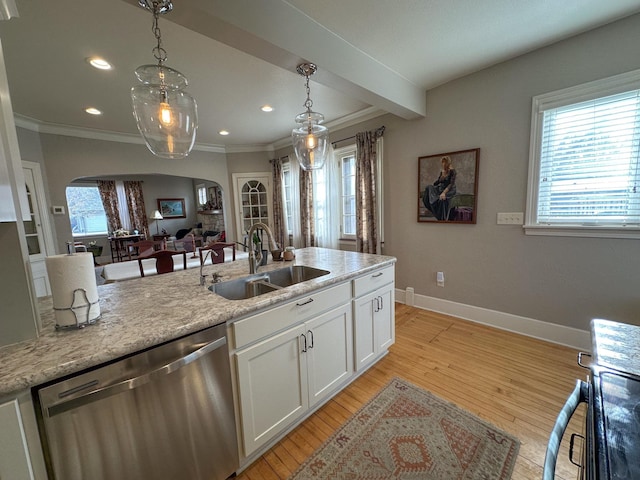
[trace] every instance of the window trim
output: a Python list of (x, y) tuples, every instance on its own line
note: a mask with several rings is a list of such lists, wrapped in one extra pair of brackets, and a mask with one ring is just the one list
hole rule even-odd
[(627, 91), (640, 89), (640, 69), (626, 73), (539, 95), (533, 97), (532, 102), (531, 132), (530, 141), (525, 225), (523, 227), (526, 235), (539, 235), (608, 238), (640, 238), (640, 226), (632, 225), (609, 226), (605, 225), (600, 226), (569, 224), (542, 224), (537, 222), (538, 190), (540, 178), (540, 161), (544, 111), (555, 108), (578, 103)]
[[(334, 159), (338, 164), (336, 168), (338, 169), (340, 182), (339, 181), (338, 195), (340, 199), (339, 205), (340, 227), (340, 232), (339, 241), (351, 241), (355, 242), (356, 238), (356, 234), (348, 234), (344, 233), (344, 217), (343, 190), (344, 181), (342, 167), (342, 159), (352, 155), (355, 163), (357, 160), (357, 146), (356, 143), (335, 149), (333, 154)], [(358, 187), (354, 184), (354, 200), (355, 198), (355, 188)], [(354, 173), (354, 182), (355, 184), (355, 171)]]

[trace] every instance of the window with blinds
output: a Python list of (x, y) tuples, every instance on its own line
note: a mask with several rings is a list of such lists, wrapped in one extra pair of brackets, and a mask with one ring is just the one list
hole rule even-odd
[(636, 71), (632, 73), (540, 96), (534, 98), (532, 144), (526, 229), (528, 234), (566, 234), (584, 236), (636, 236), (640, 233), (640, 76)]

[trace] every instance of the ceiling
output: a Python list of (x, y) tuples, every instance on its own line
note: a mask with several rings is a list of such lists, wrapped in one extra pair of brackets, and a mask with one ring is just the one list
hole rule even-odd
[[(479, 1), (459, 0), (174, 0), (174, 10), (160, 19), (163, 44), (169, 56), (166, 64), (182, 72), (189, 80), (188, 91), (197, 99), (199, 118), (196, 148), (227, 151), (268, 150), (287, 144), (296, 115), (304, 110), (304, 79), (295, 72), (296, 65), (304, 60), (318, 64), (318, 72), (311, 79), (311, 95), (315, 111), (323, 113), (330, 129), (389, 112), (409, 120), (426, 116), (425, 91), (438, 85), (640, 11), (640, 0), (487, 0)], [(156, 63), (151, 52), (156, 42), (151, 30), (152, 14), (137, 6), (137, 0), (15, 0), (19, 16), (0, 23), (0, 33), (14, 111), (19, 125), (47, 132), (102, 138), (119, 134), (124, 141), (141, 142), (131, 111), (130, 88), (137, 82), (133, 72), (138, 65)], [(87, 65), (86, 57), (102, 56), (115, 66), (111, 71), (99, 71)], [(83, 111), (89, 105), (104, 111), (101, 116), (90, 116)], [(273, 113), (264, 113), (259, 108), (265, 104), (273, 105)], [(226, 137), (217, 133), (224, 128), (231, 133)]]

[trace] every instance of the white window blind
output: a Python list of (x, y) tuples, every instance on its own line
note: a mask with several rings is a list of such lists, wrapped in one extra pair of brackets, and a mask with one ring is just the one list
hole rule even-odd
[(528, 208), (525, 229), (528, 234), (621, 237), (639, 237), (640, 232), (640, 70), (533, 98), (532, 143), (529, 176)]
[(636, 90), (550, 110), (544, 111), (540, 166), (540, 179), (538, 197), (538, 221), (550, 223), (624, 224), (640, 222), (640, 202), (638, 158), (640, 137), (640, 91)]

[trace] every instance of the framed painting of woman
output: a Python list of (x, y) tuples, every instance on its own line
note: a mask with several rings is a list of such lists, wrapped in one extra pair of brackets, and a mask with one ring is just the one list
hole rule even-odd
[(477, 215), (477, 193), (478, 169), (480, 148), (465, 150), (418, 157), (418, 222), (449, 223), (475, 224)]

